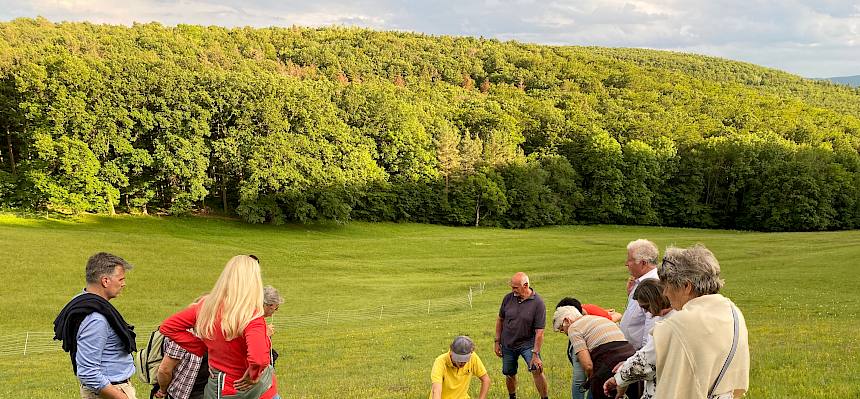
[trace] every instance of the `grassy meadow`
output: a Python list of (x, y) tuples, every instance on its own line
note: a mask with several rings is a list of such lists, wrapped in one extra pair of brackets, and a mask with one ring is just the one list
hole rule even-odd
[[(500, 300), (509, 290), (505, 283), (515, 271), (526, 271), (550, 308), (563, 296), (573, 295), (584, 301), (621, 310), (625, 303), (625, 243), (637, 238), (651, 238), (660, 248), (705, 243), (720, 260), (726, 284), (723, 293), (735, 301), (747, 317), (752, 359), (750, 398), (860, 398), (860, 377), (856, 371), (860, 355), (860, 294), (860, 281), (855, 274), (860, 256), (860, 231), (772, 234), (730, 231), (618, 226), (578, 226), (515, 230), (462, 228), (409, 224), (290, 225), (286, 226), (253, 225), (211, 218), (181, 218), (84, 216), (74, 220), (33, 219), (0, 214), (0, 250), (4, 255), (0, 312), (0, 398), (72, 398), (78, 395), (68, 356), (58, 344), (31, 343), (31, 353), (6, 353), (27, 331), (44, 342), (59, 309), (84, 286), (83, 269), (88, 255), (105, 250), (124, 257), (135, 266), (127, 275), (127, 288), (113, 303), (138, 330), (138, 343), (147, 338), (153, 326), (212, 286), (227, 259), (236, 254), (256, 254), (261, 260), (264, 282), (278, 288), (287, 300), (272, 320), (277, 329), (273, 344), (281, 355), (276, 368), (280, 395), (285, 398), (427, 398), (430, 366), (456, 334), (472, 335), (493, 381), (490, 397), (507, 398), (500, 362), (492, 353), (493, 328)], [(570, 367), (565, 355), (565, 336), (548, 331), (543, 353), (552, 398), (569, 397)], [(537, 397), (529, 375), (521, 373), (519, 394), (523, 398)], [(139, 398), (147, 397), (148, 388), (138, 383)], [(471, 286), (474, 290), (471, 306), (466, 299)], [(479, 384), (472, 383), (473, 398)]]

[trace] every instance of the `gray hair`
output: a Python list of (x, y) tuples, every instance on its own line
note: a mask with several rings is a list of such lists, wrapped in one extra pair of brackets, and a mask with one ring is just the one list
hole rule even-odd
[(121, 267), (125, 270), (129, 270), (133, 268), (133, 266), (119, 256), (104, 252), (100, 252), (91, 256), (88, 260), (85, 271), (87, 283), (98, 283), (102, 277), (113, 275), (115, 271), (116, 267)]
[(666, 249), (663, 262), (657, 269), (660, 282), (677, 287), (682, 287), (689, 283), (692, 287), (692, 293), (697, 296), (716, 294), (723, 287), (724, 282), (720, 277), (720, 265), (711, 251), (702, 244), (698, 244), (689, 248), (683, 248), (670, 247)]
[(653, 265), (657, 265), (657, 260), (659, 256), (659, 251), (656, 245), (652, 241), (645, 239), (638, 239), (627, 244), (627, 250), (632, 254), (633, 258), (636, 262), (645, 261)]
[(270, 305), (281, 304), (284, 302), (284, 298), (280, 296), (278, 290), (271, 286), (272, 285), (268, 285), (263, 288), (263, 292), (264, 296), (263, 303), (266, 305)]
[(561, 331), (561, 327), (563, 323), (564, 319), (577, 319), (582, 317), (582, 313), (574, 306), (561, 306), (556, 309), (553, 318), (553, 327), (554, 331)]
[(466, 355), (471, 353), (474, 351), (475, 345), (473, 341), (470, 337), (466, 336), (457, 336), (451, 344), (450, 349), (452, 352), (461, 355)]

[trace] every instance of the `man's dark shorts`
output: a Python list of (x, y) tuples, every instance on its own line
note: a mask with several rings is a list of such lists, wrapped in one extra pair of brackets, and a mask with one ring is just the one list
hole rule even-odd
[[(502, 373), (507, 376), (513, 376), (517, 374), (518, 368), (518, 360), (521, 356), (525, 361), (528, 366), (532, 359), (533, 354), (532, 352), (533, 346), (529, 346), (521, 348), (514, 349), (503, 346), (501, 347), (502, 353), (502, 359), (503, 363), (502, 368)], [(535, 369), (530, 368), (530, 372)], [(539, 354), (538, 357), (540, 359)]]

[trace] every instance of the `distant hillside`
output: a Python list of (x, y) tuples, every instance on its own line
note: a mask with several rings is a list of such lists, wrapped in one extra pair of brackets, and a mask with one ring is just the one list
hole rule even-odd
[(119, 26), (53, 22), (40, 18), (0, 23), (0, 207), (77, 212), (223, 212), (253, 223), (328, 220), (404, 221), (517, 228), (570, 223), (617, 223), (769, 230), (860, 229), (860, 89), (804, 78), (755, 65), (711, 57), (650, 50), (536, 45), (468, 37), (433, 36), (352, 28), (228, 28), (185, 25), (166, 27), (156, 23)]
[(826, 78), (826, 80), (842, 84), (845, 84), (854, 87), (860, 87), (860, 75), (853, 75), (855, 76), (850, 76), (836, 77)]

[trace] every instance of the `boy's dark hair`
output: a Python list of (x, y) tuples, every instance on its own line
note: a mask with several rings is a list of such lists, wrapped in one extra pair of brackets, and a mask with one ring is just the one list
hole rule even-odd
[(580, 302), (580, 301), (575, 298), (571, 297), (565, 297), (556, 305), (556, 309), (563, 306), (574, 306), (582, 315), (582, 306)]

